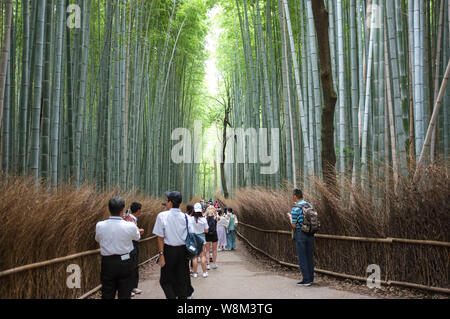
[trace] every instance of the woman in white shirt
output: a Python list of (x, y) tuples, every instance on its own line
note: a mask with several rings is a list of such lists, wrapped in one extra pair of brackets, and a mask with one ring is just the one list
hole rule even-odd
[[(206, 218), (202, 216), (202, 207), (200, 203), (196, 203), (194, 206), (194, 213), (192, 217), (190, 217), (192, 220), (192, 231), (196, 234), (200, 235), (203, 240), (204, 245), (203, 246), (203, 250), (199, 256), (201, 260), (201, 265), (203, 272), (203, 276), (204, 278), (208, 277), (208, 273), (206, 267), (206, 248), (205, 243), (206, 245), (205, 233), (208, 233), (208, 224)], [(193, 259), (193, 277), (196, 278), (198, 277), (197, 269), (198, 267), (198, 259), (197, 257)]]

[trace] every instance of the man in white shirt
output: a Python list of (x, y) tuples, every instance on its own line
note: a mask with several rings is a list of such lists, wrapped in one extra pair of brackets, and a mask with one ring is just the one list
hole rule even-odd
[(178, 192), (166, 192), (165, 195), (167, 197), (166, 208), (169, 209), (158, 214), (154, 227), (153, 232), (158, 237), (159, 259), (158, 263), (161, 268), (160, 284), (165, 294), (167, 299), (185, 299), (193, 294), (193, 290), (190, 285), (189, 263), (187, 258), (185, 242), (187, 235), (187, 228), (189, 224), (189, 217), (179, 209), (182, 199), (182, 195)]
[(140, 234), (136, 224), (125, 221), (120, 217), (125, 207), (125, 201), (119, 197), (114, 197), (109, 201), (108, 205), (111, 216), (108, 220), (97, 222), (95, 240), (99, 243), (102, 257), (101, 272), (102, 294), (102, 299), (114, 299), (117, 291), (119, 299), (127, 299), (131, 298), (132, 284), (132, 276), (133, 264), (129, 254), (134, 248), (132, 240), (140, 240)]

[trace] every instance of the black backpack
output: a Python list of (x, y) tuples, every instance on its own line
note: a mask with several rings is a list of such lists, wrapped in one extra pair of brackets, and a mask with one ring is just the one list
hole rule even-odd
[(208, 227), (209, 227), (208, 231), (208, 235), (215, 235), (216, 233), (217, 222), (214, 217), (215, 216), (207, 216)]

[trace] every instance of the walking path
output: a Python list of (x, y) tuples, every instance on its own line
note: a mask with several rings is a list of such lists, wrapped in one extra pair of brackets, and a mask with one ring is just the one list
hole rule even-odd
[[(275, 271), (271, 271), (260, 265), (250, 262), (245, 246), (238, 243), (238, 248), (234, 251), (226, 251), (218, 253), (218, 269), (212, 269), (208, 271), (208, 278), (203, 278), (201, 268), (199, 266), (199, 278), (191, 278), (192, 285), (195, 290), (193, 298), (196, 299), (348, 299), (371, 298), (370, 296), (353, 293), (345, 291), (337, 290), (318, 284), (308, 287), (299, 287), (295, 285), (298, 280), (281, 275)], [(139, 283), (139, 288), (143, 290), (143, 294), (137, 295), (132, 299), (165, 299), (164, 294), (159, 284), (159, 277), (160, 273), (159, 266), (152, 264), (145, 272), (146, 278)]]

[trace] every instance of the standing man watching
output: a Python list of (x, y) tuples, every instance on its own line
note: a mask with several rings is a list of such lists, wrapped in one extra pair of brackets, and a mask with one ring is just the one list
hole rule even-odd
[(303, 192), (299, 189), (294, 189), (293, 194), (293, 200), (296, 204), (292, 209), (291, 213), (288, 213), (292, 228), (295, 230), (294, 235), (297, 251), (299, 264), (302, 274), (303, 280), (297, 283), (298, 286), (310, 286), (314, 280), (314, 261), (313, 257), (314, 243), (314, 234), (306, 234), (301, 229), (303, 224), (304, 218), (303, 210), (301, 206), (309, 203), (303, 200)]
[(160, 284), (164, 292), (167, 299), (185, 299), (193, 294), (193, 290), (190, 286), (189, 262), (187, 258), (185, 242), (187, 235), (186, 219), (189, 225), (189, 217), (179, 209), (182, 200), (182, 196), (180, 192), (165, 192), (167, 199), (166, 206), (167, 210), (158, 214), (153, 231), (156, 236), (158, 236), (159, 260), (158, 264), (161, 268)]
[(137, 227), (134, 223), (127, 222), (120, 217), (125, 207), (125, 201), (120, 197), (114, 197), (109, 201), (108, 206), (111, 215), (109, 219), (97, 223), (95, 239), (99, 243), (102, 257), (101, 270), (102, 299), (114, 299), (117, 291), (119, 299), (131, 299), (132, 286), (131, 282), (132, 278), (133, 263), (130, 254), (133, 249), (133, 240), (140, 240), (140, 234)]
[[(132, 288), (133, 286), (132, 294), (141, 294), (142, 290), (138, 289), (139, 277), (139, 245), (138, 241), (133, 241), (134, 250), (131, 253), (131, 257), (133, 261), (133, 271)], [(130, 215), (134, 223), (137, 225), (138, 219), (141, 213), (142, 204), (138, 202), (133, 202), (130, 207), (131, 213)], [(140, 235), (142, 236), (145, 230), (139, 228)]]

